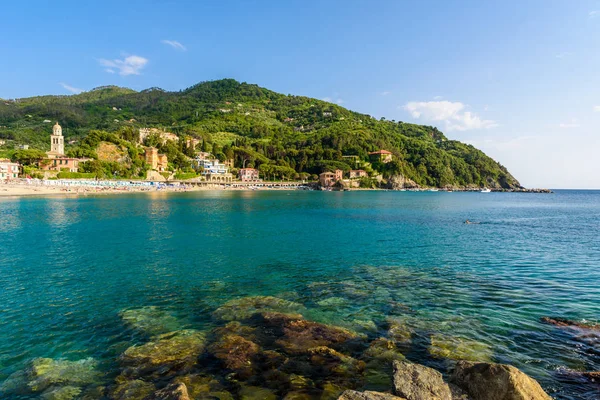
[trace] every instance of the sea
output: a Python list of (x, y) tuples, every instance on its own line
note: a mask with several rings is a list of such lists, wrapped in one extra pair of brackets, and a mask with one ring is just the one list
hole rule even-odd
[(539, 381), (543, 388), (555, 399), (600, 399), (600, 385), (582, 377), (579, 372), (600, 370), (600, 331), (557, 326), (542, 322), (542, 317), (563, 318), (588, 324), (600, 323), (600, 191), (555, 190), (553, 194), (365, 191), (347, 192), (285, 191), (219, 191), (153, 193), (76, 197), (0, 198), (0, 399), (36, 399), (42, 394), (16, 388), (36, 359), (95, 360), (101, 384), (109, 387), (120, 372), (119, 356), (130, 346), (150, 341), (122, 320), (124, 310), (159, 310), (178, 320), (181, 327), (208, 332), (220, 324), (213, 313), (224, 304), (251, 296), (270, 296), (302, 305), (308, 319), (358, 332), (369, 340), (387, 336), (391, 318), (401, 322), (411, 334), (413, 346), (403, 356), (445, 372), (459, 358), (512, 364)]

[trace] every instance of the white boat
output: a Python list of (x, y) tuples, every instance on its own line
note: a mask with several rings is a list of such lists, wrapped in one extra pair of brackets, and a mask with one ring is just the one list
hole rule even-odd
[(481, 193), (489, 193), (492, 191), (488, 188), (485, 188), (481, 190)]
[(432, 188), (428, 190), (431, 192), (436, 192), (440, 191), (436, 188)]

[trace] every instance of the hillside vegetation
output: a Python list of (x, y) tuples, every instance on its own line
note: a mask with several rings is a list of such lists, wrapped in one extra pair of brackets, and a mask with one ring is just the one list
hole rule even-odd
[[(348, 110), (338, 105), (306, 97), (280, 94), (255, 85), (226, 79), (200, 83), (180, 92), (167, 92), (155, 87), (140, 92), (112, 86), (99, 88), (73, 96), (43, 96), (0, 102), (0, 138), (8, 141), (7, 145), (26, 144), (46, 151), (49, 147), (48, 136), (54, 121), (59, 121), (63, 129), (70, 154), (98, 158), (95, 152), (100, 142), (109, 142), (127, 150), (133, 160), (136, 156), (135, 148), (126, 144), (135, 141), (137, 129), (141, 127), (158, 127), (177, 134), (180, 138), (193, 137), (201, 140), (199, 147), (212, 152), (221, 159), (234, 158), (236, 167), (253, 166), (260, 169), (264, 177), (285, 178), (303, 177), (338, 168), (346, 171), (356, 167), (356, 161), (342, 156), (358, 156), (358, 164), (368, 169), (373, 176), (379, 175), (385, 179), (400, 177), (423, 186), (482, 186), (512, 188), (520, 187), (518, 181), (501, 165), (472, 146), (449, 139), (435, 127), (393, 121), (377, 120), (370, 116)], [(190, 167), (188, 156), (193, 156), (193, 151), (180, 140), (179, 144), (155, 142), (161, 151), (167, 153), (173, 168), (184, 171)], [(385, 164), (368, 162), (368, 152), (385, 149), (393, 153), (395, 161)]]

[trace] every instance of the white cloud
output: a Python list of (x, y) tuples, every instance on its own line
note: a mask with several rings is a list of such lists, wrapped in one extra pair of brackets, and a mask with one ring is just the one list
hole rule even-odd
[(336, 101), (337, 104), (341, 104), (344, 103), (344, 100), (338, 98)]
[(161, 43), (168, 45), (172, 47), (177, 50), (183, 51), (187, 51), (187, 49), (184, 45), (177, 41), (173, 40), (161, 40)]
[(600, 10), (594, 10), (589, 12), (589, 16), (590, 18), (594, 18), (600, 16)]
[(333, 100), (329, 97), (325, 97), (321, 99), (323, 100), (321, 101), (330, 102)]
[(109, 67), (104, 71), (111, 73), (115, 73), (115, 70), (118, 70), (120, 75), (124, 76), (133, 75), (139, 75), (141, 70), (145, 67), (149, 60), (140, 56), (134, 55), (130, 55), (121, 60), (121, 59), (108, 60), (106, 59), (100, 59), (99, 62), (103, 67)]
[(570, 52), (562, 52), (555, 55), (556, 58), (561, 59), (565, 58), (573, 54)]
[(69, 85), (65, 83), (61, 82), (62, 83), (59, 83), (63, 88), (72, 93), (77, 94), (83, 92), (83, 90)]
[(568, 129), (576, 128), (580, 127), (580, 125), (577, 119), (572, 119), (571, 122), (567, 123), (561, 123), (559, 124), (559, 128)]
[(444, 97), (442, 96), (437, 95), (439, 96), (434, 96), (434, 100), (440, 100)]
[(600, 105), (597, 105), (593, 107), (594, 112), (600, 112)]
[(390, 94), (392, 92), (388, 91), (384, 91), (379, 94), (382, 96), (386, 96)]
[(399, 108), (401, 108), (409, 112), (413, 118), (436, 122), (443, 122), (447, 131), (463, 131), (475, 129), (487, 129), (499, 126), (495, 121), (482, 119), (474, 113), (469, 111), (464, 111), (465, 106), (462, 102), (439, 101), (420, 102), (412, 101)]

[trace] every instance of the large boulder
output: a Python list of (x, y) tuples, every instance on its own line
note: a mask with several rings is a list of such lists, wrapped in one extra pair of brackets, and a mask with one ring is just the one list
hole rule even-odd
[(441, 373), (431, 368), (426, 367), (422, 365), (399, 361), (394, 361), (393, 366), (394, 371), (393, 380), (393, 391), (395, 395), (400, 396), (409, 400), (451, 400), (452, 396), (450, 388), (444, 381)]
[(337, 400), (406, 400), (402, 398), (388, 393), (383, 393), (370, 391), (360, 392), (352, 390), (345, 390), (342, 394)]
[(467, 392), (473, 399), (477, 400), (481, 399), (490, 400), (551, 400), (550, 396), (544, 392), (539, 383), (525, 374), (515, 367), (509, 365), (489, 363), (477, 363), (466, 361), (459, 361), (454, 370), (452, 377), (452, 381)]

